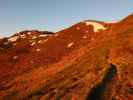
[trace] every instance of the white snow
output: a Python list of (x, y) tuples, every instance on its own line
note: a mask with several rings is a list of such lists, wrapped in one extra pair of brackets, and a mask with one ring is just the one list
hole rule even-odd
[(45, 37), (49, 35), (47, 34), (41, 34), (43, 35), (39, 35), (39, 37)]
[(87, 39), (87, 36), (85, 35), (84, 34), (83, 39)]
[(88, 21), (89, 22), (85, 22), (87, 26), (90, 25), (92, 25), (94, 28), (94, 32), (98, 32), (100, 30), (106, 30), (106, 28), (101, 24), (96, 22), (92, 22)]
[(27, 32), (28, 35), (31, 35), (31, 32)]
[(14, 56), (13, 59), (18, 59), (18, 56)]
[(39, 48), (35, 50), (38, 52), (41, 50)]
[(73, 46), (74, 44), (74, 42), (70, 42), (72, 43), (69, 43), (67, 47), (69, 48)]
[(35, 42), (33, 42), (29, 45), (33, 46), (37, 43)]
[(37, 37), (38, 36), (33, 36), (32, 39), (36, 39)]
[(14, 36), (10, 38), (9, 37), (8, 41), (13, 42), (17, 41), (19, 38), (18, 36)]
[(39, 40), (38, 43), (42, 43), (42, 40)]

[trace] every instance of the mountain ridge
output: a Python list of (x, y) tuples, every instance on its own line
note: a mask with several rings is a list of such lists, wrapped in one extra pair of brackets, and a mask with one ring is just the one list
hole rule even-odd
[(24, 31), (2, 40), (0, 40), (0, 90), (0, 100), (129, 100), (133, 99), (133, 74), (132, 70), (133, 66), (133, 30), (133, 14), (122, 20), (115, 23), (108, 23), (90, 20), (86, 20), (82, 22), (75, 24), (68, 28), (55, 33), (43, 31)]

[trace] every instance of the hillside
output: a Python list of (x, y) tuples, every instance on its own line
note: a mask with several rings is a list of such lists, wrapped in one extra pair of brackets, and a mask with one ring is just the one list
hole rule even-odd
[(0, 39), (0, 100), (132, 100), (133, 98), (133, 14), (118, 22), (114, 23), (109, 23), (91, 20), (86, 20), (82, 22), (75, 24), (68, 28), (55, 33), (44, 31), (35, 31), (37, 30), (19, 32), (12, 36)]

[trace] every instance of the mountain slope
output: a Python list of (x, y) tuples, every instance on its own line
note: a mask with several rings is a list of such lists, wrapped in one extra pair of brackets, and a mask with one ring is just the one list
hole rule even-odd
[[(6, 40), (2, 40), (1, 44), (0, 63), (1, 61), (0, 70), (0, 100), (132, 100), (133, 98), (133, 41), (133, 14), (121, 21), (116, 23), (108, 23), (96, 21), (88, 20), (81, 22), (70, 27), (64, 30), (54, 33), (43, 33), (37, 32), (38, 37), (34, 32), (28, 32), (24, 33), (31, 36), (23, 39), (16, 42), (16, 39), (8, 38), (9, 43), (9, 47), (3, 49)], [(39, 38), (40, 35), (43, 35), (43, 37)], [(43, 40), (43, 43), (38, 41)], [(17, 34), (12, 37), (18, 36)], [(47, 36), (43, 34), (47, 34)]]

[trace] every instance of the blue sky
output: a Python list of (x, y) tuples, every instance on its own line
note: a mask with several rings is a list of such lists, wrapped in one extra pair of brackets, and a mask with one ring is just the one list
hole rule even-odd
[(119, 20), (132, 13), (133, 13), (133, 0), (0, 0), (0, 37), (7, 36), (9, 36), (16, 32), (29, 29), (33, 29), (44, 30), (53, 31), (55, 32), (68, 27), (73, 24), (74, 24), (83, 20), (93, 19), (94, 20), (108, 21), (115, 20)]

